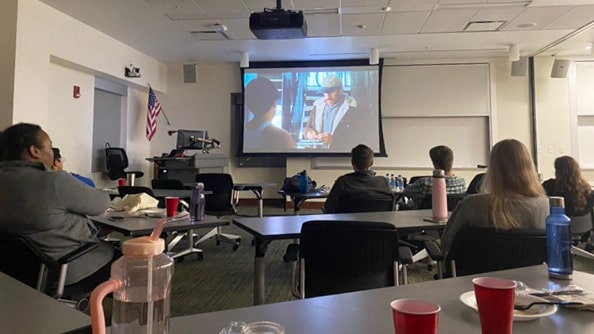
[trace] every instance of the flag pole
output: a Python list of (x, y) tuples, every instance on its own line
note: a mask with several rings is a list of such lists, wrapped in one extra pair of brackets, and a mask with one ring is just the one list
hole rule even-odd
[[(171, 124), (166, 114), (162, 105), (161, 106), (161, 112), (163, 115), (166, 121), (168, 126), (171, 126)], [(151, 86), (150, 83), (148, 85), (150, 90)]]
[(171, 126), (171, 124), (162, 106), (161, 107), (161, 112), (165, 118), (168, 126)]

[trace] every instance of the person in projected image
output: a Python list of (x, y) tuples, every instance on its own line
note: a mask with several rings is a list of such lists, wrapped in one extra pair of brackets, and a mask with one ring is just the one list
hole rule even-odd
[[(329, 75), (322, 80), (320, 93), (323, 93), (323, 97), (316, 100), (313, 104), (309, 119), (304, 129), (304, 138), (310, 140), (318, 140), (326, 145), (330, 145), (334, 142), (343, 142), (338, 132), (342, 132), (340, 128), (350, 125), (349, 119), (354, 112), (353, 109), (358, 107), (356, 99), (344, 93), (342, 80), (338, 77), (334, 75)], [(344, 135), (354, 137), (352, 132)]]
[(250, 111), (253, 117), (246, 125), (244, 131), (244, 148), (250, 151), (273, 152), (278, 151), (282, 151), (295, 148), (295, 144), (293, 139), (289, 132), (275, 126), (271, 122), (275, 115), (278, 97), (278, 91), (269, 79), (263, 77), (259, 77), (250, 81), (245, 89), (245, 105)]

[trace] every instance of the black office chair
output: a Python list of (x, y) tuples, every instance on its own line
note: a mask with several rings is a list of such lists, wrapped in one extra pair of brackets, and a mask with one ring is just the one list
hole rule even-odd
[(439, 262), (438, 273), (438, 278), (442, 278), (444, 274), (443, 269), (447, 270), (446, 276), (454, 277), (515, 268), (541, 264), (547, 261), (546, 234), (544, 230), (522, 229), (500, 230), (493, 228), (484, 228), (470, 227), (462, 230), (456, 235), (449, 253), (445, 256), (436, 243), (430, 241), (426, 242), (426, 248), (431, 258)]
[(594, 246), (592, 243), (592, 239), (594, 227), (594, 216), (591, 209), (588, 214), (580, 216), (570, 216), (571, 221), (570, 225), (572, 236), (572, 253), (577, 256), (586, 257), (584, 258), (594, 259), (594, 254), (591, 252), (594, 250)]
[(340, 197), (338, 207), (335, 212), (339, 213), (368, 212), (385, 211), (395, 211), (395, 204), (396, 196), (393, 194), (377, 194), (355, 193), (348, 193), (350, 194), (345, 194)]
[(178, 179), (152, 179), (151, 184), (153, 189), (172, 189), (181, 190), (186, 189), (182, 181)]
[[(231, 174), (221, 173), (205, 173), (201, 174), (197, 174), (195, 180), (198, 183), (203, 183), (205, 191), (212, 191), (212, 194), (205, 195), (205, 213), (208, 215), (213, 215), (220, 217), (227, 215), (236, 215), (236, 210), (233, 204), (233, 180)], [(212, 237), (216, 238), (217, 245), (223, 241), (233, 244), (233, 250), (237, 250), (241, 241), (241, 236), (222, 233), (221, 227), (216, 227), (200, 238), (195, 244), (197, 245)]]
[[(446, 195), (447, 203), (447, 210), (451, 212), (452, 211), (453, 211), (459, 202), (467, 196), (467, 194), (465, 193), (461, 193), (457, 194), (448, 194)], [(428, 194), (422, 198), (417, 207), (417, 209), (431, 209), (432, 207), (432, 194)]]
[(12, 235), (4, 233), (0, 235), (0, 271), (32, 287), (82, 311), (88, 310), (88, 301), (86, 298), (78, 299), (62, 299), (63, 295), (71, 298), (75, 295), (91, 291), (95, 286), (85, 286), (75, 283), (71, 285), (65, 285), (66, 276), (69, 263), (90, 251), (99, 245), (95, 243), (85, 243), (75, 250), (57, 260), (54, 260), (39, 251), (30, 240), (25, 237)]
[(303, 224), (301, 229), (299, 254), (300, 264), (298, 287), (293, 286), (293, 293), (300, 298), (306, 298), (382, 287), (399, 285), (400, 279), (399, 268), (402, 264), (402, 271), (406, 273), (406, 263), (410, 263), (412, 255), (407, 247), (399, 247), (397, 229), (390, 223), (328, 220), (330, 221), (310, 221)]
[(115, 147), (111, 147), (108, 142), (105, 145), (105, 149), (106, 165), (108, 173), (108, 178), (111, 180), (115, 180), (123, 178), (131, 180), (129, 185), (134, 185), (135, 178), (140, 178), (145, 174), (141, 171), (127, 171), (126, 168), (128, 168), (129, 164), (128, 158), (126, 152), (123, 148)]
[(469, 184), (467, 189), (466, 192), (468, 194), (475, 194), (479, 192), (480, 191), (480, 187), (482, 183), (483, 179), (486, 174), (486, 173), (483, 172), (475, 175)]

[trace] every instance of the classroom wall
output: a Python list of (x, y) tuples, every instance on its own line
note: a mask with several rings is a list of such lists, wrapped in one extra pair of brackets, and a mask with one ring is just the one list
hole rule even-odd
[[(16, 19), (14, 81), (3, 76), (0, 87), (2, 94), (8, 94), (13, 86), (13, 105), (10, 112), (0, 111), (0, 128), (18, 122), (30, 122), (39, 124), (46, 130), (58, 145), (64, 148), (64, 153), (67, 157), (66, 170), (90, 175), (90, 152), (86, 152), (92, 140), (92, 120), (94, 77), (97, 75), (129, 85), (126, 140), (130, 161), (144, 160), (149, 154), (149, 145), (144, 137), (147, 94), (147, 83), (151, 84), (156, 91), (165, 92), (167, 79), (166, 66), (158, 61), (36, 0), (18, 0), (18, 9), (13, 15)], [(142, 78), (124, 78), (124, 68), (131, 63), (141, 69)], [(75, 99), (72, 95), (73, 85), (81, 86), (81, 99)], [(101, 173), (92, 177), (100, 185), (109, 183)], [(143, 162), (141, 166), (147, 173), (151, 165)], [(2, 35), (5, 39), (7, 33), (3, 30)], [(6, 115), (10, 113), (14, 116), (9, 119)]]
[(0, 51), (0, 127), (4, 124), (12, 124), (13, 93), (14, 93), (13, 87), (14, 77), (15, 54), (16, 36), (17, 0), (5, 0), (0, 3), (0, 44), (1, 46)]

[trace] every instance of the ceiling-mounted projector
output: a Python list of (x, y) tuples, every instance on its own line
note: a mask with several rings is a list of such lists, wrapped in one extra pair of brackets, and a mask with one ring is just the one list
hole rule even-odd
[(307, 26), (302, 11), (297, 12), (288, 10), (283, 10), (280, 4), (281, 0), (277, 0), (277, 9), (266, 9), (262, 12), (258, 12), (250, 14), (250, 29), (258, 39), (295, 39), (307, 37)]

